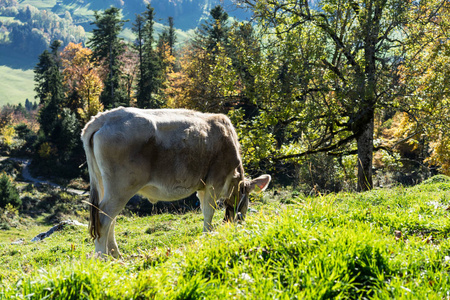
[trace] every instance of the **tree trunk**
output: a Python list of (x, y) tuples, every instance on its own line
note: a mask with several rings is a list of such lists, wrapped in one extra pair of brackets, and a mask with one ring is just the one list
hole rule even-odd
[(372, 175), (373, 147), (374, 120), (372, 115), (370, 121), (366, 124), (362, 133), (357, 139), (358, 166), (358, 182), (357, 191), (364, 191), (371, 190), (373, 187)]

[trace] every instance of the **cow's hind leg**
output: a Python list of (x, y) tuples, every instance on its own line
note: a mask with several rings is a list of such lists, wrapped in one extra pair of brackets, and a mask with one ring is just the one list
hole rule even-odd
[(95, 239), (95, 252), (102, 254), (107, 254), (117, 258), (120, 254), (116, 241), (114, 231), (115, 219), (118, 214), (122, 211), (128, 201), (135, 193), (131, 192), (125, 193), (121, 193), (114, 190), (110, 192), (106, 189), (105, 195), (99, 205), (100, 213), (100, 229), (99, 227), (100, 238)]
[(204, 217), (204, 223), (203, 232), (207, 232), (211, 231), (213, 227), (212, 225), (212, 221), (216, 207), (217, 209), (216, 195), (213, 187), (206, 187), (205, 189), (197, 192), (197, 195), (200, 201), (201, 205), (202, 212)]

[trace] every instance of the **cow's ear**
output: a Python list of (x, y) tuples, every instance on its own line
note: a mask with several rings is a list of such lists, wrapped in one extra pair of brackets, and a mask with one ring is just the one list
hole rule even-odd
[(250, 181), (249, 190), (249, 192), (254, 192), (258, 193), (264, 191), (268, 186), (271, 180), (271, 176), (266, 174), (264, 175), (262, 175)]

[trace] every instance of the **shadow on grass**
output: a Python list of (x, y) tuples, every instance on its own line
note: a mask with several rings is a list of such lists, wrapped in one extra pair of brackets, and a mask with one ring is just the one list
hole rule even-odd
[(7, 46), (1, 44), (0, 49), (0, 65), (7, 66), (14, 69), (28, 70), (34, 68), (38, 62), (38, 55), (31, 55), (22, 53)]
[(136, 214), (139, 216), (147, 216), (151, 215), (168, 213), (171, 214), (184, 214), (188, 212), (193, 211), (200, 209), (200, 203), (195, 193), (187, 198), (181, 200), (169, 202), (165, 202), (161, 201), (153, 204), (145, 198), (138, 195), (134, 196), (130, 200), (127, 204), (123, 212), (125, 215), (132, 213)]

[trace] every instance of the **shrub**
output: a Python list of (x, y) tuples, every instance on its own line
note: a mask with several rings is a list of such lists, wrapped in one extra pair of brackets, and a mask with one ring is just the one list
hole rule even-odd
[(1, 208), (5, 208), (8, 204), (12, 205), (13, 207), (17, 207), (21, 206), (21, 200), (18, 192), (11, 179), (7, 174), (3, 173), (0, 177), (0, 206)]
[(8, 146), (10, 146), (12, 145), (15, 134), (15, 130), (13, 126), (6, 126), (2, 128), (0, 132), (3, 137), (3, 143)]

